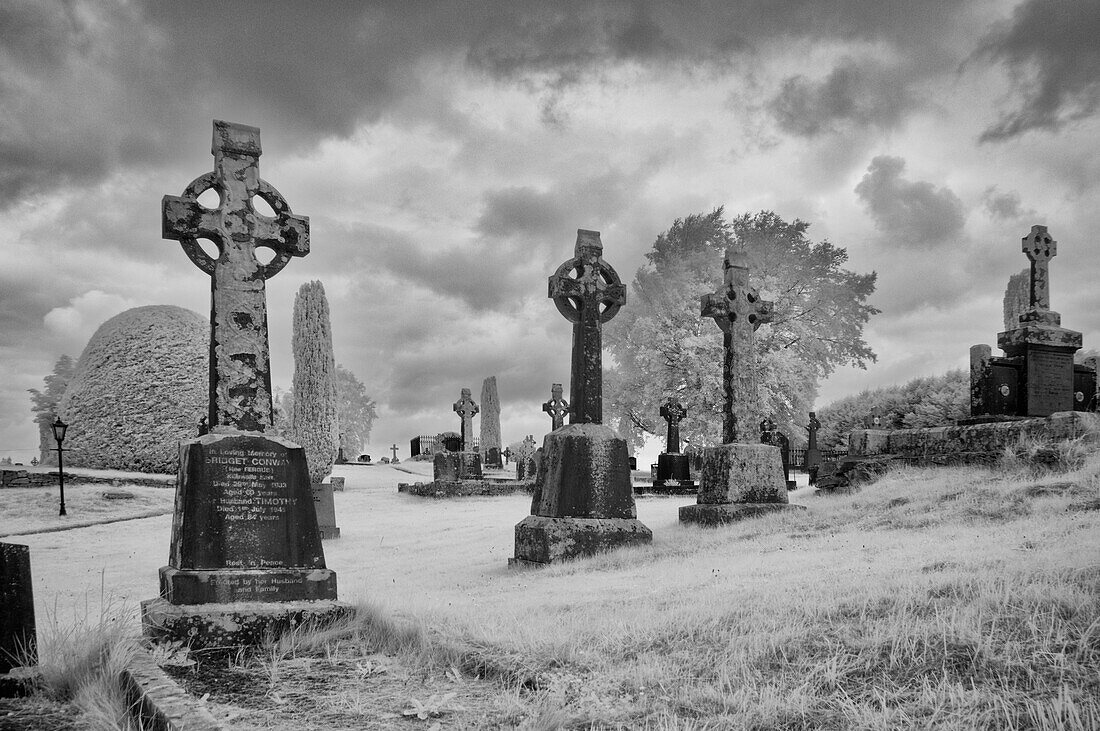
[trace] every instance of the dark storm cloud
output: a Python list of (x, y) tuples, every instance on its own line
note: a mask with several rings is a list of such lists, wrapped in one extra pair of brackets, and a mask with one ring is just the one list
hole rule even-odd
[(874, 220), (877, 228), (884, 233), (888, 244), (906, 244), (929, 248), (940, 246), (955, 238), (961, 232), (965, 219), (964, 207), (960, 199), (950, 190), (944, 187), (937, 189), (930, 182), (905, 180), (902, 176), (906, 162), (900, 157), (877, 156), (871, 162), (865, 175), (855, 190)]
[(785, 78), (779, 93), (767, 104), (781, 129), (795, 135), (811, 137), (844, 129), (874, 127), (885, 129), (896, 127), (906, 112), (914, 106), (915, 101), (906, 87), (906, 74), (896, 67), (889, 67), (872, 60), (858, 61), (845, 58), (826, 78), (815, 82), (801, 75)]
[[(707, 3), (684, 7), (672, 3), (613, 0), (599, 3), (491, 2), (266, 3), (254, 2), (172, 2), (72, 4), (61, 0), (8, 0), (0, 11), (0, 207), (27, 195), (74, 183), (96, 181), (123, 165), (179, 162), (191, 149), (178, 141), (216, 117), (253, 124), (306, 149), (327, 137), (348, 135), (358, 125), (397, 112), (398, 102), (419, 93), (423, 60), (464, 63), (504, 80), (547, 90), (552, 96), (543, 116), (549, 125), (565, 120), (553, 107), (553, 89), (595, 76), (619, 63), (747, 71), (743, 60), (785, 39), (802, 37), (877, 40), (900, 46), (937, 39), (952, 21), (955, 2), (888, 4), (862, 0), (780, 3)], [(428, 113), (445, 125), (447, 102)]]
[(1094, 115), (1100, 107), (1100, 4), (1094, 0), (1027, 0), (1016, 7), (1012, 19), (1002, 24), (985, 38), (975, 56), (1003, 63), (1011, 73), (1019, 102), (1018, 108), (1003, 115), (1001, 119), (982, 133), (981, 141), (1001, 141), (1031, 130), (1057, 131), (1067, 124)]

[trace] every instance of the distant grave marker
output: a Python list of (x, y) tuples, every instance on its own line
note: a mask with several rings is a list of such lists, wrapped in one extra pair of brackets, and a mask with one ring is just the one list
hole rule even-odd
[(561, 383), (552, 383), (551, 398), (542, 404), (542, 410), (549, 415), (552, 421), (552, 431), (561, 428), (564, 423), (564, 418), (569, 412), (569, 403), (562, 398), (563, 388)]
[(666, 422), (666, 450), (658, 455), (657, 472), (653, 483), (654, 487), (663, 488), (674, 486), (689, 492), (695, 491), (696, 486), (690, 475), (690, 466), (688, 457), (680, 452), (680, 439), (679, 424), (687, 415), (687, 409), (681, 405), (678, 399), (670, 397), (660, 409), (660, 415)]

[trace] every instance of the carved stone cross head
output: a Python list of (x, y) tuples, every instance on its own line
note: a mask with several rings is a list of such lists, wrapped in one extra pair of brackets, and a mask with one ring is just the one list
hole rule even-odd
[(612, 319), (625, 302), (625, 288), (614, 269), (601, 258), (603, 249), (599, 232), (582, 229), (578, 229), (574, 257), (560, 265), (548, 282), (548, 296), (552, 298), (560, 313), (570, 322), (577, 323), (595, 320), (602, 324)]
[(1028, 258), (1031, 264), (1029, 293), (1030, 299), (1030, 307), (1048, 311), (1050, 307), (1049, 274), (1049, 262), (1057, 253), (1057, 243), (1049, 234), (1046, 226), (1038, 225), (1033, 225), (1029, 234), (1022, 238), (1022, 250)]
[[(260, 129), (250, 126), (215, 120), (212, 145), (215, 161), (214, 170), (197, 178), (188, 185), (182, 196), (164, 196), (162, 202), (162, 238), (178, 240), (189, 258), (203, 271), (212, 276), (221, 265), (234, 269), (234, 278), (249, 280), (266, 280), (284, 268), (291, 258), (309, 254), (309, 217), (292, 215), (285, 199), (275, 188), (259, 177), (258, 160), (261, 154)], [(211, 210), (198, 201), (204, 192), (212, 189), (219, 195), (219, 205)], [(220, 256), (216, 259), (208, 255), (197, 242), (201, 238), (210, 239), (219, 248)], [(274, 258), (264, 265), (256, 258), (256, 247), (266, 247), (274, 251)], [(270, 218), (257, 212), (253, 200), (258, 197), (267, 203), (276, 215)]]
[(665, 420), (671, 424), (678, 424), (687, 414), (686, 408), (682, 406), (678, 399), (674, 398), (669, 398), (666, 402), (660, 409), (660, 414)]
[(731, 248), (726, 251), (723, 267), (723, 275), (724, 281), (722, 289), (714, 293), (705, 295), (701, 298), (701, 316), (713, 318), (724, 332), (731, 332), (740, 323), (746, 323), (755, 331), (763, 323), (773, 321), (774, 302), (759, 299), (757, 288), (749, 286), (747, 257), (744, 252), (736, 251)]
[(462, 418), (472, 417), (479, 413), (479, 406), (472, 399), (472, 393), (470, 388), (462, 388), (461, 391), (460, 399), (454, 403), (453, 410)]
[(560, 383), (552, 383), (551, 399), (542, 404), (542, 410), (548, 414), (552, 420), (552, 429), (555, 430), (559, 428), (563, 425), (565, 415), (568, 414), (569, 404), (562, 397), (563, 389)]

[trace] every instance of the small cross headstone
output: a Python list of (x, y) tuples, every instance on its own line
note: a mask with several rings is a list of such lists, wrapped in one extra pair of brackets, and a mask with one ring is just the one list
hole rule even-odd
[(1050, 310), (1049, 262), (1057, 253), (1057, 242), (1050, 236), (1046, 226), (1033, 225), (1030, 233), (1022, 239), (1022, 250), (1030, 261), (1030, 286), (1029, 290), (1030, 308), (1040, 310)]
[(461, 429), (460, 433), (461, 441), (461, 451), (466, 451), (471, 448), (473, 435), (473, 417), (479, 413), (479, 406), (472, 400), (470, 388), (462, 388), (460, 399), (454, 403), (453, 408), (454, 412), (460, 416), (461, 422)]
[(573, 334), (570, 400), (569, 404), (570, 424), (602, 423), (602, 324), (611, 320), (625, 302), (625, 289), (615, 271), (602, 257), (603, 248), (599, 232), (579, 229), (575, 246), (574, 257), (564, 262), (548, 280), (548, 296), (553, 299), (560, 313), (573, 324)]
[(397, 463), (397, 455), (398, 447), (395, 443), (391, 445), (390, 450), (393, 456), (391, 462), (392, 463)]
[(757, 289), (749, 286), (747, 256), (731, 247), (727, 250), (724, 262), (724, 287), (716, 292), (704, 296), (701, 301), (701, 316), (713, 318), (723, 333), (723, 379), (725, 398), (723, 417), (723, 443), (733, 443), (744, 436), (740, 433), (755, 421), (753, 415), (758, 406), (758, 396), (755, 380), (755, 354), (753, 348), (753, 334), (762, 323), (773, 321), (773, 302), (760, 300)]
[(666, 444), (666, 453), (675, 454), (680, 454), (680, 441), (679, 424), (687, 414), (686, 408), (681, 405), (678, 399), (669, 398), (660, 409), (660, 415), (667, 421)]
[(553, 383), (551, 391), (551, 398), (542, 404), (542, 410), (550, 416), (552, 420), (552, 431), (561, 428), (564, 423), (564, 416), (569, 413), (569, 403), (562, 399), (563, 388), (561, 383)]

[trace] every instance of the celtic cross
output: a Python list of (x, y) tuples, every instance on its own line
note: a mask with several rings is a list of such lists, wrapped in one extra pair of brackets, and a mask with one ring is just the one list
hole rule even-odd
[(569, 408), (569, 403), (562, 399), (563, 386), (559, 383), (552, 384), (551, 399), (542, 404), (542, 410), (551, 416), (552, 422), (552, 430), (556, 430), (563, 425), (565, 416), (568, 412)]
[[(258, 128), (215, 120), (213, 126), (214, 170), (193, 180), (181, 196), (164, 196), (162, 202), (162, 237), (178, 241), (194, 264), (211, 277), (211, 309), (209, 426), (263, 432), (272, 425), (272, 403), (265, 288), (265, 281), (277, 273), (294, 257), (309, 254), (309, 217), (292, 215), (284, 197), (273, 187), (259, 177), (258, 164), (261, 148)], [(207, 208), (198, 201), (200, 194), (212, 189), (220, 196), (217, 208)], [(257, 197), (266, 202), (276, 215), (272, 218), (256, 212), (253, 200)], [(211, 240), (220, 252), (216, 258), (207, 254), (199, 244), (200, 237)], [(274, 251), (274, 258), (264, 265), (256, 256), (258, 246)]]
[(678, 399), (670, 398), (660, 407), (660, 415), (667, 421), (666, 446), (666, 454), (680, 454), (680, 442), (679, 423), (687, 414), (686, 408), (681, 405)]
[(758, 291), (747, 284), (749, 272), (746, 253), (729, 248), (726, 253), (723, 266), (724, 274), (724, 286), (719, 291), (701, 297), (701, 316), (713, 318), (723, 332), (723, 347), (724, 351), (723, 378), (725, 401), (723, 416), (723, 443), (733, 443), (738, 439), (740, 430), (753, 424), (758, 398), (754, 374), (755, 368), (753, 344), (754, 332), (760, 325), (773, 320), (773, 303), (759, 299)]
[(461, 417), (461, 450), (466, 451), (470, 446), (467, 440), (472, 438), (472, 424), (473, 418), (479, 411), (479, 406), (472, 400), (471, 393), (471, 389), (462, 387), (460, 399), (454, 403), (453, 410)]
[(1046, 226), (1038, 225), (1033, 225), (1029, 234), (1022, 238), (1022, 250), (1030, 261), (1030, 287), (1029, 296), (1031, 308), (1041, 310), (1050, 310), (1049, 274), (1049, 262), (1057, 253), (1057, 242), (1053, 240), (1049, 234)]
[(817, 450), (817, 433), (821, 426), (820, 422), (816, 417), (815, 412), (809, 412), (808, 435), (808, 450)]
[(578, 229), (574, 257), (560, 265), (548, 281), (548, 296), (553, 299), (560, 313), (573, 324), (571, 383), (569, 407), (570, 424), (589, 423), (602, 423), (602, 352), (601, 325), (614, 317), (625, 302), (625, 289), (614, 269), (602, 259), (602, 245), (599, 232)]

